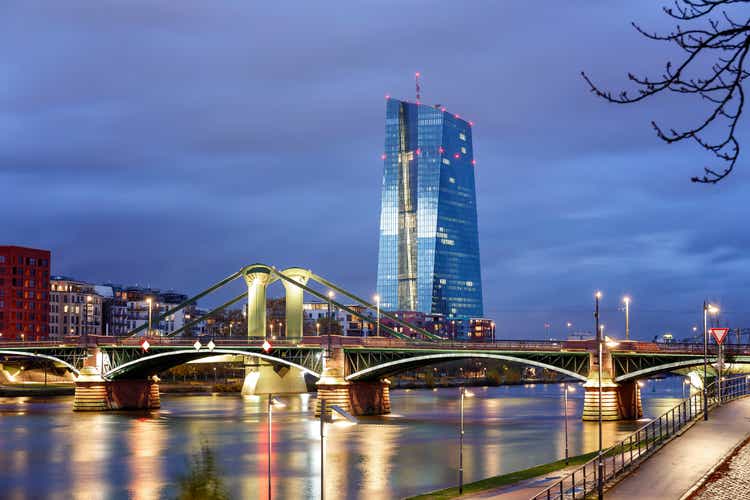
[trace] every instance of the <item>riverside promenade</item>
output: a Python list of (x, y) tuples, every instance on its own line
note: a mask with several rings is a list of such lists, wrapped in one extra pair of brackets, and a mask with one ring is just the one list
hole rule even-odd
[(728, 455), (750, 435), (750, 398), (744, 398), (726, 404), (710, 412), (708, 421), (701, 420), (668, 443), (622, 480), (605, 492), (605, 498), (615, 500), (631, 500), (635, 498), (643, 500), (678, 500), (688, 495)]

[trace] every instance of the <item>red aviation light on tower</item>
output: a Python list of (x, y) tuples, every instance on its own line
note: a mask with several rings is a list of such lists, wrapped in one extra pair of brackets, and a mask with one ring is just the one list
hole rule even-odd
[(441, 145), (439, 148), (439, 153), (441, 153), (441, 154), (445, 152), (445, 150)]
[(459, 153), (455, 153), (454, 156), (455, 159), (459, 159), (460, 158), (460, 154)]
[(416, 156), (417, 155), (421, 155), (421, 148), (417, 148), (415, 151)]
[(471, 164), (475, 166), (476, 165), (476, 161), (477, 160), (473, 159), (471, 160)]
[(381, 155), (381, 160), (385, 160), (387, 157), (388, 156), (384, 153), (382, 154)]
[(469, 126), (473, 127), (474, 123), (473, 121), (470, 121), (468, 122)]

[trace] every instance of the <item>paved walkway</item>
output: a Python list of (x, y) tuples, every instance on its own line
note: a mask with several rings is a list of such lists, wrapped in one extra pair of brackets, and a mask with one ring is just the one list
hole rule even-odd
[(700, 490), (698, 490), (692, 498), (698, 500), (713, 500), (718, 498), (735, 499), (739, 499), (746, 498), (750, 493), (750, 441), (746, 441), (744, 445), (732, 456), (719, 466)]
[(571, 467), (533, 478), (527, 479), (514, 484), (471, 494), (466, 494), (456, 498), (463, 500), (527, 500), (546, 487), (577, 469), (580, 466)]
[(642, 500), (678, 500), (709, 472), (728, 453), (742, 442), (750, 433), (750, 398), (746, 398), (728, 403), (710, 413), (708, 421), (700, 421), (682, 435), (674, 439), (648, 459), (637, 469), (605, 494), (607, 500), (631, 500), (635, 498)]

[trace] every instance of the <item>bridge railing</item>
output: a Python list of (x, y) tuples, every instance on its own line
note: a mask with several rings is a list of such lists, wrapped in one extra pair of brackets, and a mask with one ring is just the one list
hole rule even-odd
[[(619, 345), (610, 351), (617, 352), (628, 351), (650, 353), (692, 354), (697, 354), (702, 355), (704, 351), (704, 347), (703, 343), (662, 343), (635, 341), (620, 341)], [(740, 344), (725, 344), (723, 348), (726, 355), (750, 355), (750, 345)], [(715, 354), (717, 348), (716, 344), (708, 344), (708, 353), (711, 355)]]
[[(687, 425), (703, 415), (703, 392), (699, 391), (677, 405), (602, 452), (602, 476), (604, 484), (625, 472), (640, 459), (648, 456)], [(531, 500), (583, 499), (597, 491), (599, 457), (596, 457), (563, 478), (533, 496)], [(717, 383), (713, 382), (706, 387), (709, 410), (722, 403), (750, 395), (750, 376), (740, 376), (722, 381), (720, 391)]]

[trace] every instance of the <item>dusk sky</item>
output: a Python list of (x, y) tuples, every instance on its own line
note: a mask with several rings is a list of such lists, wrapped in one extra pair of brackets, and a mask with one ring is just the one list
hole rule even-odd
[(625, 315), (617, 310), (623, 293), (632, 295), (632, 335), (645, 340), (668, 331), (683, 337), (697, 321), (704, 297), (721, 304), (728, 326), (750, 326), (746, 292), (750, 276), (747, 189), (750, 178), (750, 155), (744, 153), (734, 174), (715, 187), (690, 183), (710, 158), (693, 144), (666, 145), (656, 138), (649, 120), (676, 127), (700, 119), (700, 103), (665, 97), (632, 106), (615, 106), (593, 96), (580, 76), (582, 69), (605, 88), (628, 88), (627, 71), (658, 75), (674, 48), (642, 39), (629, 24), (636, 20), (650, 31), (668, 31), (673, 25), (655, 0), (536, 2), (518, 0), (455, 2), (397, 1), (341, 2), (3, 2), (0, 6), (0, 243), (47, 248), (53, 252), (52, 272), (90, 281), (148, 285), (193, 294), (251, 262), (306, 267), (368, 297), (375, 291), (386, 94), (411, 100), (414, 95), (414, 71), (421, 71), (423, 102), (439, 103), (473, 122), (485, 316), (496, 319), (499, 338), (543, 338), (545, 321), (551, 322), (553, 336), (564, 336), (566, 320), (581, 330), (593, 330), (593, 291), (604, 291), (602, 320), (608, 334), (623, 335)]

